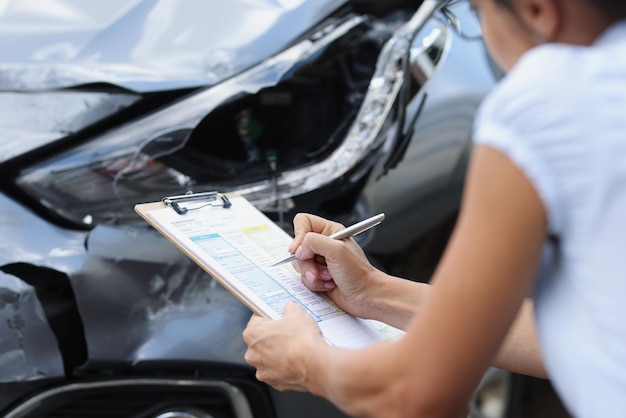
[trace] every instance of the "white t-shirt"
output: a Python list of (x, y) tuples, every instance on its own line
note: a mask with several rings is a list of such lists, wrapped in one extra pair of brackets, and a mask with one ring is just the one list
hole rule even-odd
[(552, 44), (540, 46), (528, 52), (485, 100), (477, 116), (475, 130), (475, 141), (502, 151), (522, 170), (535, 187), (548, 214), (549, 230), (559, 243), (555, 246), (545, 245), (555, 250), (548, 267), (540, 272), (534, 291), (537, 326), (545, 362), (553, 384), (568, 409), (574, 416), (591, 418), (626, 417), (626, 20), (611, 27), (591, 48)]

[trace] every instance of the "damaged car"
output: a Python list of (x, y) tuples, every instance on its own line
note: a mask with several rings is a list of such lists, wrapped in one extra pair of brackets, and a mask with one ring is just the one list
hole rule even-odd
[(408, 258), (425, 236), (446, 236), (443, 227), (458, 210), (475, 109), (498, 76), (478, 37), (475, 18), (464, 2), (345, 0), (110, 0), (105, 2), (9, 0), (0, 9), (0, 312), (0, 413), (4, 417), (341, 417), (345, 416), (327, 401), (308, 394), (276, 391), (257, 381), (243, 358), (245, 347), (241, 335), (251, 311), (136, 215), (133, 205), (191, 192), (238, 192), (289, 232), (295, 212), (312, 212), (348, 224), (381, 211), (388, 215), (385, 224), (359, 236), (362, 244), (385, 268), (408, 267)]

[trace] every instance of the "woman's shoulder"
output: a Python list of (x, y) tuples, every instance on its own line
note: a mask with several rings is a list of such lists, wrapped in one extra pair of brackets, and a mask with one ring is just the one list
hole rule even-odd
[(494, 97), (505, 96), (511, 96), (521, 99), (545, 101), (555, 97), (554, 95), (564, 90), (568, 90), (567, 86), (571, 86), (579, 81), (580, 74), (576, 71), (581, 62), (581, 48), (567, 45), (546, 44), (533, 48), (523, 55), (518, 62), (494, 92)]
[(548, 43), (537, 46), (527, 51), (494, 91), (494, 100), (507, 100), (513, 97), (519, 100), (537, 100), (543, 103), (566, 101), (573, 104), (578, 100), (584, 99), (598, 91), (596, 87), (600, 85), (625, 82), (620, 76), (626, 73), (626, 20), (611, 26), (592, 46), (584, 46), (555, 43)]
[(572, 86), (579, 84), (575, 74), (573, 53), (567, 49), (549, 45), (535, 48), (524, 55), (513, 69), (495, 86), (482, 103), (477, 116), (477, 128), (484, 128), (488, 126), (500, 130), (505, 129), (511, 133), (527, 136), (536, 128), (539, 130), (547, 123), (547, 119), (567, 117), (568, 105), (573, 103), (566, 97)]
[[(513, 127), (517, 124), (524, 132), (533, 127), (542, 128), (548, 123), (552, 124), (575, 121), (580, 109), (589, 108), (589, 104), (603, 101), (605, 92), (623, 86), (626, 81), (626, 42), (618, 41), (610, 44), (589, 47), (559, 44), (546, 44), (535, 47), (523, 55), (514, 67), (489, 94), (482, 104), (480, 114), (487, 119), (504, 123)], [(616, 49), (623, 48), (623, 54), (615, 54)]]

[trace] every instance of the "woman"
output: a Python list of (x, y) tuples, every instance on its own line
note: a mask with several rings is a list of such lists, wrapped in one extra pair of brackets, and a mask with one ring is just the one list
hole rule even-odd
[(311, 290), (324, 291), (340, 306), (356, 316), (381, 320), (406, 330), (406, 336), (396, 342), (380, 343), (361, 350), (338, 349), (324, 343), (315, 322), (296, 304), (287, 305), (282, 320), (272, 321), (253, 316), (243, 335), (249, 348), (245, 359), (257, 369), (257, 377), (279, 389), (308, 391), (327, 398), (350, 415), (378, 417), (439, 416), (463, 416), (470, 398), (488, 365), (549, 378), (572, 415), (582, 417), (626, 417), (626, 142), (626, 3), (622, 0), (476, 0), (471, 3), (480, 16), (484, 39), (493, 57), (508, 74), (482, 104), (475, 126), (476, 147), (470, 163), (458, 224), (429, 286), (388, 276), (372, 267), (353, 240), (336, 241), (326, 237), (342, 226), (311, 215), (298, 215), (294, 221), (296, 235), (291, 247), (298, 259), (294, 264)]

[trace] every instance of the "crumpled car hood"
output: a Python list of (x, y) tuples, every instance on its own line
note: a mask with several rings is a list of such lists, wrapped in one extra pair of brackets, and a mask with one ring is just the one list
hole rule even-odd
[(347, 2), (343, 0), (111, 0), (104, 1), (58, 0), (43, 2), (36, 0), (7, 0), (0, 3), (0, 91), (26, 91), (56, 89), (91, 83), (109, 83), (137, 92), (146, 92), (213, 85), (278, 52), (325, 16)]

